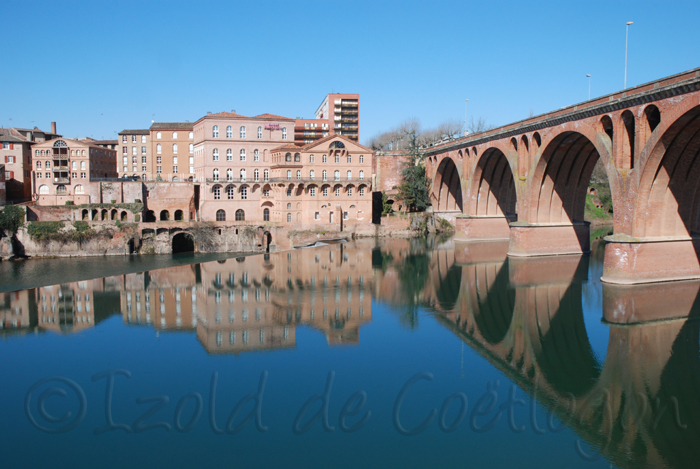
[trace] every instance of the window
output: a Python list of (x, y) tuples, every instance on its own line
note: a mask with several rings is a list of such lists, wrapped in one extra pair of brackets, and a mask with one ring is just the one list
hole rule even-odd
[(348, 213), (349, 212), (345, 211), (343, 213), (343, 218), (344, 220), (348, 220)]
[(335, 163), (339, 163), (340, 159), (339, 153), (338, 155), (336, 152), (334, 159)]
[[(71, 167), (73, 170), (77, 170), (77, 160), (76, 162), (75, 160), (71, 162)], [(123, 164), (127, 164), (128, 163), (128, 159), (129, 158), (125, 157), (123, 159)], [(41, 164), (39, 161), (39, 165)]]
[(322, 158), (322, 163), (327, 163), (327, 155), (323, 155)]
[(49, 194), (49, 187), (46, 185), (41, 185), (39, 188), (39, 193), (44, 195)]
[(127, 141), (127, 135), (122, 135), (122, 141), (123, 143), (127, 143), (128, 139)]
[(287, 192), (288, 193), (286, 193), (288, 197), (291, 197), (292, 195), (292, 187), (290, 187), (292, 186), (288, 187)]
[(80, 185), (76, 185), (74, 191), (75, 194), (84, 194), (84, 186)]
[(340, 174), (339, 170), (335, 170), (334, 173), (334, 179), (335, 181), (339, 181), (340, 179)]
[(157, 144), (156, 149), (156, 154), (162, 154), (162, 148), (161, 144)]
[(315, 197), (316, 195), (316, 187), (312, 186), (310, 189), (310, 195), (311, 197)]
[(315, 176), (315, 172), (314, 170), (310, 170), (309, 176), (311, 180), (314, 180)]
[(292, 157), (291, 153), (286, 153), (285, 158), (285, 162), (290, 162), (292, 161)]
[(352, 171), (348, 170), (347, 173), (347, 180), (351, 180), (352, 178)]
[(81, 170), (85, 170), (86, 168), (86, 163), (85, 161), (81, 161), (80, 164), (80, 168)]
[(241, 169), (240, 172), (240, 179), (243, 181), (245, 181), (246, 177), (246, 171), (245, 169)]
[(230, 185), (227, 188), (227, 196), (229, 200), (235, 199), (234, 198), (234, 194), (235, 190), (234, 186)]
[(324, 170), (322, 172), (322, 180), (325, 181), (327, 180), (327, 172), (328, 171)]
[(81, 172), (80, 175), (81, 179), (85, 179), (86, 178), (86, 174), (85, 172)]
[(36, 177), (38, 178), (36, 179), (42, 178), (42, 173), (40, 172), (38, 172)]
[(213, 168), (213, 179), (216, 181), (220, 180), (219, 179), (219, 170), (215, 168), (214, 170)]
[(283, 127), (282, 130), (282, 139), (286, 140), (287, 138), (287, 131), (286, 127)]
[(295, 153), (294, 157), (294, 161), (296, 162), (300, 162), (300, 155), (299, 153)]
[(259, 171), (260, 170), (256, 169), (254, 171), (254, 180), (255, 182), (259, 182)]
[(365, 194), (365, 187), (363, 186), (361, 186), (359, 190), (359, 196), (364, 196)]
[(348, 155), (347, 158), (347, 163), (352, 163), (352, 159), (351, 155)]
[(190, 138), (188, 139), (193, 139), (193, 132), (189, 132), (188, 137)]
[(232, 156), (232, 148), (231, 150), (230, 148), (226, 150), (226, 161), (232, 161), (233, 157)]
[(350, 198), (353, 194), (353, 189), (354, 188), (350, 187), (348, 189), (348, 195)]
[(268, 189), (263, 189), (263, 197), (270, 197), (270, 190)]
[(189, 145), (189, 154), (193, 154), (194, 152), (193, 145), (191, 142)]
[(225, 221), (226, 219), (224, 210), (220, 209), (221, 210), (217, 210), (216, 215), (216, 221)]
[(46, 161), (45, 164), (45, 168), (49, 169), (50, 167), (50, 161)]
[(301, 180), (301, 170), (297, 170), (296, 174), (297, 180)]
[(161, 156), (157, 156), (156, 160), (157, 164), (161, 164), (162, 162), (162, 158)]
[(132, 135), (132, 143), (136, 143), (137, 141), (137, 137), (136, 135)]
[(128, 149), (125, 145), (123, 148), (122, 146), (122, 153), (123, 155), (127, 155), (128, 153)]
[(161, 132), (157, 132), (156, 135), (156, 139), (161, 139)]
[(157, 166), (157, 172), (159, 175), (162, 171), (162, 167), (161, 166)]
[(256, 148), (254, 151), (254, 161), (259, 161), (259, 152)]
[(36, 164), (37, 169), (42, 169), (42, 165), (41, 161), (37, 161)]
[(359, 173), (359, 179), (362, 180), (364, 179), (364, 172), (362, 169)]
[(213, 159), (213, 161), (219, 161), (219, 153), (218, 149), (214, 148), (212, 153)]
[(240, 138), (242, 139), (246, 138), (246, 130), (245, 126), (241, 126), (240, 129)]
[(263, 175), (264, 173), (264, 180), (265, 182), (269, 182), (269, 170), (267, 169), (265, 169)]
[(292, 172), (291, 170), (287, 170), (287, 180), (291, 180), (292, 176)]
[(292, 209), (292, 205), (291, 203), (287, 203), (287, 210), (291, 210)]
[(328, 195), (328, 187), (326, 186), (324, 187), (323, 187), (322, 191), (322, 195), (325, 197), (329, 196)]
[(341, 193), (340, 186), (336, 186), (335, 189), (335, 196), (338, 197), (340, 196), (340, 191)]
[(364, 163), (364, 155), (360, 155), (359, 160), (360, 163)]
[(269, 221), (270, 219), (270, 212), (269, 208), (265, 208), (263, 212), (263, 217), (264, 221)]
[(177, 154), (178, 152), (178, 148), (177, 144), (173, 144), (172, 149), (173, 154)]
[(246, 200), (247, 198), (247, 186), (242, 186), (240, 190), (241, 195), (241, 199)]
[(315, 159), (314, 155), (313, 154), (309, 156), (309, 163), (314, 163)]
[(142, 135), (141, 138), (141, 143), (147, 143), (147, 140), (146, 135)]
[(226, 131), (226, 137), (228, 138), (232, 138), (232, 126), (227, 126)]
[(240, 161), (246, 161), (246, 153), (245, 149), (241, 149), (240, 152)]
[(315, 212), (314, 218), (315, 220), (319, 220), (320, 218), (320, 212)]
[(244, 221), (245, 219), (245, 215), (243, 210), (242, 209), (238, 209), (235, 213), (235, 220), (238, 221)]
[(146, 148), (146, 146), (142, 146), (141, 148), (141, 152), (142, 154), (146, 154), (147, 153)]
[(262, 128), (260, 125), (257, 129), (257, 138), (260, 139), (262, 138)]
[(214, 198), (216, 200), (220, 200), (221, 190), (220, 186), (216, 186), (213, 188)]
[(228, 181), (232, 181), (233, 177), (233, 170), (230, 168), (229, 167), (226, 171), (227, 182)]
[(178, 137), (178, 133), (177, 132), (173, 132), (172, 134), (172, 138), (175, 139), (179, 138)]
[(212, 129), (212, 137), (214, 138), (218, 138), (219, 134), (219, 129), (217, 125), (214, 125)]
[(289, 213), (287, 215), (287, 222), (291, 222), (292, 220), (292, 215), (293, 214)]

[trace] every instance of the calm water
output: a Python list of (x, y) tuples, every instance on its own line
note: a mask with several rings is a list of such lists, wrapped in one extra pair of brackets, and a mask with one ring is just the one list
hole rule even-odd
[[(601, 285), (602, 246), (596, 245), (591, 256), (523, 260), (506, 258), (507, 245), (496, 243), (459, 244), (434, 240), (364, 240), (274, 254), (207, 261), (200, 258), (159, 258), (135, 266), (132, 258), (84, 261), (78, 270), (66, 261), (37, 261), (35, 283), (65, 283), (0, 294), (1, 334), (0, 436), (3, 467), (247, 466), (304, 467), (695, 467), (698, 461), (700, 360), (698, 320), (673, 320), (634, 326), (612, 326), (602, 319), (615, 293)], [(688, 305), (688, 314), (696, 317), (698, 284), (689, 283), (675, 289), (670, 302)], [(2, 286), (7, 290), (25, 285), (3, 265)], [(642, 308), (646, 290), (637, 289), (627, 307)]]

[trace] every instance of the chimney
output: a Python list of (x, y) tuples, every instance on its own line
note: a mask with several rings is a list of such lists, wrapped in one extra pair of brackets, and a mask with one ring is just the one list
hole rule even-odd
[(56, 134), (57, 132), (56, 126), (56, 122), (51, 122), (51, 132), (52, 134)]

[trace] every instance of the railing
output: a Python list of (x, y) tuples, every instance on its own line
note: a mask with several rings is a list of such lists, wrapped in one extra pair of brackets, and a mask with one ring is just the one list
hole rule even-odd
[(229, 178), (223, 177), (225, 178), (207, 178), (205, 183), (251, 183), (270, 182), (270, 179), (260, 178)]
[(54, 178), (54, 184), (70, 184), (70, 178)]
[(329, 179), (315, 178), (303, 177), (299, 179), (295, 178), (288, 179), (286, 178), (271, 178), (269, 182), (297, 183), (301, 183), (332, 184), (369, 184), (369, 179), (361, 179), (357, 178), (347, 179)]

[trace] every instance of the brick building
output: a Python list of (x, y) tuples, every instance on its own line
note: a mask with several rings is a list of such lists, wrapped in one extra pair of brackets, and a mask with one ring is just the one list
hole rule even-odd
[(153, 123), (150, 128), (151, 152), (151, 159), (154, 160), (151, 172), (155, 180), (177, 182), (194, 181), (194, 143), (193, 124), (189, 122), (176, 122), (174, 123)]
[(297, 119), (295, 123), (294, 136), (295, 143), (307, 144), (333, 134), (342, 135), (356, 142), (359, 142), (359, 94), (328, 94), (316, 111), (314, 119)]
[(143, 180), (150, 180), (155, 178), (152, 175), (153, 171), (153, 167), (150, 129), (125, 129), (118, 133), (118, 145), (117, 166), (119, 177), (129, 176), (133, 177), (136, 176)]
[(0, 164), (0, 205), (4, 205), (6, 201), (6, 191), (5, 172), (5, 168), (4, 164)]
[(89, 202), (89, 183), (98, 179), (117, 177), (116, 158), (116, 151), (102, 147), (90, 142), (60, 138), (33, 145), (32, 152), (32, 193), (39, 205), (63, 205), (67, 201), (72, 201), (77, 204)]

